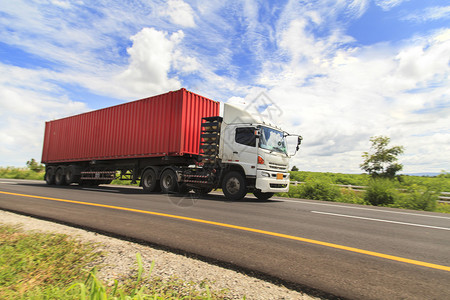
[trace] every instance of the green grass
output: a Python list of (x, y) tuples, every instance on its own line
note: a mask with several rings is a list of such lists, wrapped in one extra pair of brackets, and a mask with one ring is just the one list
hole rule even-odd
[(0, 178), (21, 179), (40, 180), (44, 180), (44, 172), (37, 172), (33, 171), (28, 168), (5, 167), (0, 167)]
[(95, 244), (86, 244), (76, 241), (65, 235), (25, 232), (17, 226), (0, 225), (0, 299), (124, 299), (227, 299), (227, 290), (214, 291), (209, 289), (207, 281), (193, 282), (187, 282), (175, 277), (164, 280), (150, 274), (155, 264), (145, 275), (140, 254), (137, 255), (137, 270), (131, 278), (117, 278), (112, 286), (105, 285), (98, 277), (96, 269), (87, 267), (101, 254), (95, 251)]
[(93, 246), (80, 243), (71, 239), (64, 235), (37, 233), (25, 233), (17, 227), (1, 225), (0, 230), (0, 299), (44, 299), (45, 295), (56, 299), (64, 291), (64, 287), (70, 284), (75, 280), (81, 280), (80, 274), (84, 274), (83, 269), (98, 255), (93, 250)]

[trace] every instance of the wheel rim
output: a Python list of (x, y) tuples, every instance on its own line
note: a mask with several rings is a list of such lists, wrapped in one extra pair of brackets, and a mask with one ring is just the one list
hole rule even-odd
[(65, 178), (67, 182), (71, 182), (73, 179), (73, 175), (72, 170), (68, 170), (66, 174), (66, 177)]
[(148, 173), (145, 178), (144, 183), (145, 186), (148, 187), (152, 186), (153, 177), (151, 173)]
[(232, 177), (227, 181), (226, 186), (227, 189), (230, 194), (235, 194), (239, 192), (240, 188), (240, 183), (238, 179), (234, 177)]
[(173, 184), (173, 179), (171, 175), (172, 174), (167, 174), (163, 179), (163, 184), (164, 188), (168, 190), (172, 188)]
[(63, 172), (60, 170), (59, 169), (56, 173), (56, 178), (55, 178), (57, 182), (62, 182), (63, 176)]

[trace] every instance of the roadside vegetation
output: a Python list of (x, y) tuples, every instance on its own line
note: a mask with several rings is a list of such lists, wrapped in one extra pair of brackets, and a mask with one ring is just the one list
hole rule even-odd
[(45, 166), (39, 163), (33, 158), (31, 160), (26, 162), (26, 168), (8, 167), (0, 167), (0, 178), (21, 179), (40, 180), (44, 180), (44, 174)]
[(135, 274), (130, 278), (117, 278), (112, 285), (107, 285), (98, 278), (96, 268), (89, 267), (102, 254), (95, 250), (95, 245), (81, 243), (65, 235), (59, 234), (36, 233), (22, 231), (19, 227), (0, 224), (0, 299), (159, 299), (226, 299), (226, 291), (213, 291), (208, 288), (207, 282), (187, 282), (175, 277), (165, 280), (151, 275), (154, 264), (148, 274), (144, 274), (142, 261), (138, 253), (137, 258), (137, 266)]
[[(425, 177), (398, 175), (396, 174), (404, 168), (402, 164), (398, 163), (398, 156), (404, 153), (405, 149), (403, 146), (389, 146), (390, 138), (383, 136), (374, 136), (370, 138), (371, 144), (370, 150), (362, 154), (363, 162), (359, 167), (368, 174), (352, 174), (301, 172), (294, 166), (291, 172), (291, 181), (297, 181), (303, 184), (291, 187), (289, 193), (280, 193), (279, 196), (340, 202), (368, 205), (450, 213), (450, 204), (437, 202), (441, 192), (450, 192), (450, 174), (443, 171), (438, 177)], [(355, 190), (350, 187), (342, 187), (342, 185), (349, 185), (363, 187)]]
[[(393, 179), (378, 177), (373, 177), (366, 174), (351, 174), (329, 173), (291, 171), (291, 181), (302, 182), (296, 186), (292, 184), (288, 193), (279, 193), (278, 196), (285, 197), (320, 200), (349, 203), (409, 209), (440, 212), (450, 213), (450, 204), (444, 203), (439, 203), (438, 199), (441, 192), (450, 192), (450, 174), (445, 172), (435, 177), (427, 177), (400, 175)], [(363, 190), (353, 190), (348, 187), (341, 187), (338, 185), (350, 185), (367, 187)]]

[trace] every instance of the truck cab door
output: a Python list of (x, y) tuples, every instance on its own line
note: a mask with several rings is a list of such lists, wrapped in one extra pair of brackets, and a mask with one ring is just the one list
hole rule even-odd
[(256, 128), (251, 126), (239, 125), (228, 125), (223, 133), (223, 157), (222, 161), (225, 163), (231, 163), (241, 165), (244, 169), (247, 176), (256, 176), (257, 152), (257, 139), (255, 133)]

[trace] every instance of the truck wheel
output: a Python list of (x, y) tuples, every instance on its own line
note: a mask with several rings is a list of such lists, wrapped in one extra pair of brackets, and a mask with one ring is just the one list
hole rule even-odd
[(70, 166), (66, 169), (65, 176), (65, 181), (67, 185), (71, 185), (70, 184), (79, 182), (79, 176), (76, 175), (76, 167), (74, 166)]
[(55, 183), (55, 173), (54, 168), (47, 168), (45, 175), (45, 180), (47, 185), (54, 185)]
[(223, 192), (226, 197), (231, 200), (240, 200), (244, 198), (247, 193), (246, 186), (245, 178), (244, 177), (240, 172), (232, 171), (225, 175), (222, 185)]
[(66, 185), (65, 176), (65, 172), (63, 167), (61, 167), (57, 169), (55, 176), (55, 181), (56, 185), (63, 186), (61, 185)]
[(256, 198), (262, 201), (265, 201), (272, 197), (275, 194), (273, 193), (267, 192), (265, 193), (260, 191), (260, 190), (256, 190), (252, 193), (256, 196)]
[(175, 172), (171, 169), (166, 169), (162, 174), (160, 179), (160, 183), (161, 189), (163, 193), (173, 193), (177, 192), (178, 188), (177, 177)]
[(147, 192), (154, 192), (157, 186), (157, 180), (155, 171), (152, 169), (147, 169), (143, 174), (141, 178), (141, 185), (144, 191)]

